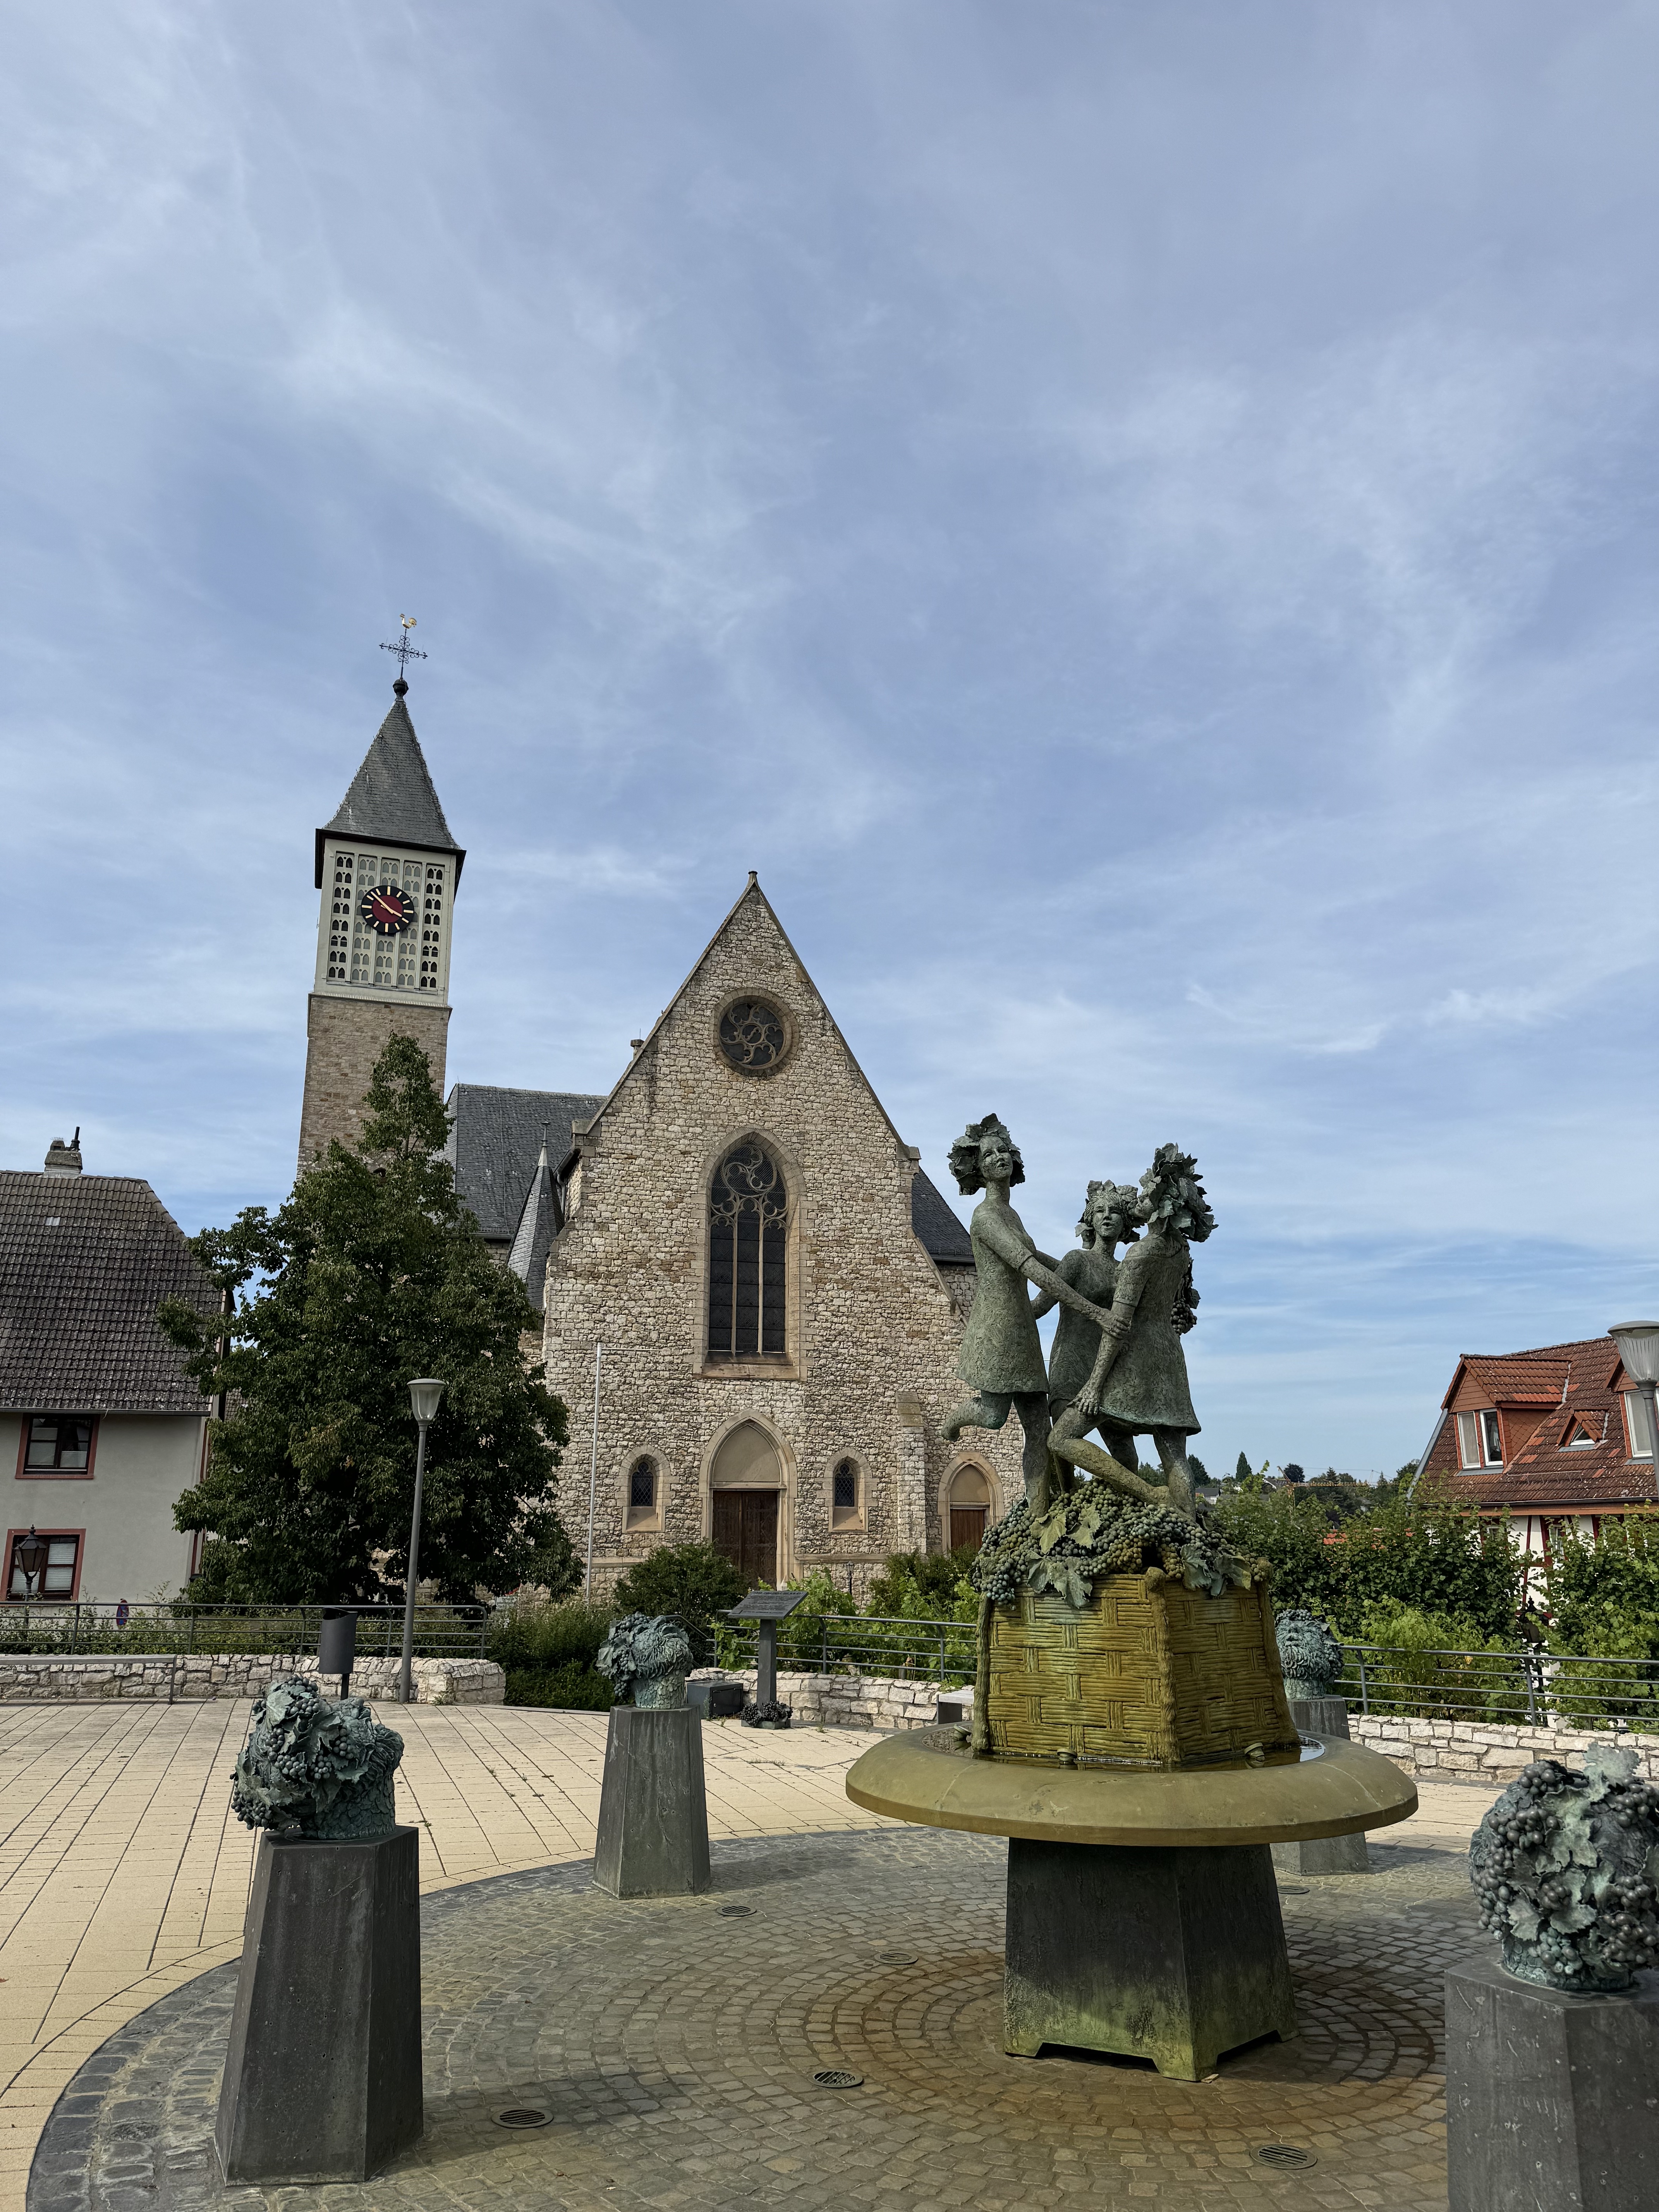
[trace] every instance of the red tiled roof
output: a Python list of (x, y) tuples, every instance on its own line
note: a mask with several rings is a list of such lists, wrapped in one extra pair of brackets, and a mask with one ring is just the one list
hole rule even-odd
[(155, 1312), (164, 1297), (179, 1296), (206, 1314), (216, 1310), (216, 1293), (171, 1216), (141, 1179), (90, 1176), (49, 1177), (38, 1173), (0, 1172), (0, 1408), (27, 1412), (204, 1413), (208, 1405), (185, 1370), (184, 1357), (162, 1334)]
[[(1443, 1404), (1448, 1407), (1466, 1373), (1498, 1409), (1559, 1407), (1559, 1413), (1547, 1413), (1502, 1468), (1462, 1472), (1458, 1467), (1455, 1420), (1449, 1414), (1425, 1468), (1455, 1498), (1489, 1513), (1595, 1513), (1659, 1502), (1653, 1461), (1631, 1458), (1619, 1384), (1625, 1379), (1617, 1346), (1610, 1337), (1601, 1337), (1505, 1355), (1462, 1355)], [(1583, 1423), (1595, 1441), (1573, 1447), (1565, 1441)]]

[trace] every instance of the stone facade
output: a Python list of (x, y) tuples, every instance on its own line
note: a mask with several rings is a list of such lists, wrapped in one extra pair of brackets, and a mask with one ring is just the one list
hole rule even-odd
[[(1580, 1770), (1589, 1746), (1615, 1741), (1609, 1730), (1589, 1732), (1553, 1728), (1435, 1720), (1395, 1715), (1361, 1715), (1350, 1708), (1349, 1723), (1352, 1740), (1387, 1756), (1418, 1778), (1430, 1781), (1504, 1784), (1516, 1778), (1526, 1765), (1549, 1758)], [(1627, 1732), (1616, 1737), (1621, 1747), (1636, 1752), (1641, 1773), (1659, 1785), (1659, 1736)]]
[[(32, 1655), (0, 1654), (0, 1703), (134, 1700), (168, 1703), (253, 1698), (280, 1678), (319, 1676), (315, 1656), (296, 1659), (264, 1655), (156, 1654), (76, 1657), (45, 1653)], [(483, 1660), (416, 1658), (411, 1668), (416, 1704), (503, 1704), (506, 1678), (501, 1667)], [(395, 1657), (360, 1661), (350, 1676), (350, 1694), (374, 1702), (392, 1700), (401, 1679), (401, 1660)], [(338, 1677), (320, 1677), (325, 1692), (338, 1695)]]
[[(593, 1568), (595, 1589), (608, 1589), (626, 1566), (659, 1545), (712, 1539), (718, 1492), (745, 1492), (776, 1518), (775, 1553), (755, 1570), (780, 1581), (822, 1565), (857, 1592), (892, 1550), (941, 1547), (947, 1538), (949, 1487), (957, 1468), (973, 1467), (988, 1479), (993, 1519), (1020, 1496), (1017, 1430), (945, 1442), (940, 1423), (963, 1392), (954, 1370), (963, 1322), (965, 1269), (937, 1266), (912, 1226), (911, 1188), (920, 1158), (893, 1127), (754, 878), (598, 1114), (577, 1127), (546, 1270), (544, 1349), (550, 1382), (569, 1407), (571, 1437), (560, 1503), (574, 1540), (585, 1541), (596, 1343), (603, 1343)], [(776, 1168), (784, 1203), (781, 1342), (764, 1356), (717, 1356), (710, 1352), (710, 1200), (717, 1171), (735, 1146), (757, 1140)], [(744, 1073), (720, 1048), (721, 1016), (750, 995), (775, 1008), (785, 1043), (765, 1074)], [(657, 1477), (653, 1507), (630, 1506), (630, 1471), (646, 1460)], [(835, 1469), (850, 1461), (857, 1473), (856, 1507), (834, 1506)]]
[(393, 1034), (410, 1036), (428, 1055), (437, 1087), (442, 1091), (450, 1009), (447, 1005), (416, 1004), (405, 1000), (379, 1002), (312, 993), (308, 1000), (307, 1048), (299, 1151), (301, 1170), (313, 1162), (332, 1139), (355, 1145), (364, 1118), (363, 1102), (376, 1060)]

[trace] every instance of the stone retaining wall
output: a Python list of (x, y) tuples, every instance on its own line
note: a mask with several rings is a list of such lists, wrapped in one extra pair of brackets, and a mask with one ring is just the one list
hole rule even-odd
[[(70, 1656), (0, 1654), (0, 1703), (130, 1700), (195, 1702), (227, 1698), (251, 1700), (278, 1677), (318, 1677), (315, 1656), (295, 1660), (265, 1655), (193, 1655)], [(478, 1659), (416, 1658), (412, 1667), (416, 1703), (501, 1705), (505, 1697), (505, 1674), (496, 1664)], [(359, 1661), (350, 1677), (350, 1693), (374, 1702), (392, 1699), (402, 1670), (398, 1658), (370, 1658)], [(339, 1677), (321, 1678), (330, 1694), (338, 1694)]]
[[(934, 1724), (939, 1698), (962, 1694), (951, 1686), (935, 1680), (902, 1680), (839, 1674), (779, 1672), (776, 1679), (779, 1699), (793, 1706), (794, 1722), (800, 1725), (830, 1725), (884, 1730)], [(710, 1668), (697, 1670), (690, 1680), (740, 1683), (752, 1700), (757, 1678), (754, 1669), (741, 1672)]]
[(1349, 1722), (1352, 1740), (1384, 1754), (1419, 1779), (1506, 1784), (1533, 1761), (1553, 1758), (1580, 1769), (1590, 1745), (1616, 1741), (1637, 1753), (1641, 1771), (1650, 1783), (1659, 1784), (1659, 1736), (1627, 1733), (1615, 1739), (1609, 1730), (1585, 1731), (1360, 1714), (1350, 1708)]

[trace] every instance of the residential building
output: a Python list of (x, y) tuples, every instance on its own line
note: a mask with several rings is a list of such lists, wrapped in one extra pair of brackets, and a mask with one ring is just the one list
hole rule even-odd
[(1565, 1523), (1583, 1537), (1592, 1537), (1606, 1520), (1658, 1501), (1653, 1445), (1644, 1400), (1627, 1377), (1614, 1340), (1605, 1336), (1502, 1355), (1462, 1355), (1443, 1400), (1440, 1417), (1422, 1463), (1422, 1472), (1488, 1516), (1509, 1514), (1516, 1542), (1534, 1556), (1547, 1557), (1552, 1527)]
[[(202, 1474), (208, 1407), (155, 1317), (162, 1299), (179, 1296), (205, 1312), (217, 1310), (217, 1296), (177, 1224), (143, 1179), (85, 1175), (76, 1133), (74, 1143), (54, 1140), (43, 1172), (0, 1172), (0, 1468), (11, 1476), (3, 1563), (6, 1598), (143, 1600), (177, 1594), (192, 1570), (194, 1538), (173, 1527), (173, 1504)], [(32, 1585), (17, 1560), (17, 1543), (32, 1528), (48, 1542), (45, 1568)]]

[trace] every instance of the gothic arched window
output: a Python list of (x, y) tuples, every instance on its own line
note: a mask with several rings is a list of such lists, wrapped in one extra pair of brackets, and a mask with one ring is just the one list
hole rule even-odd
[(785, 1323), (787, 1206), (783, 1178), (775, 1161), (759, 1141), (750, 1139), (732, 1147), (716, 1170), (710, 1196), (708, 1352), (712, 1358), (782, 1357), (786, 1352)]

